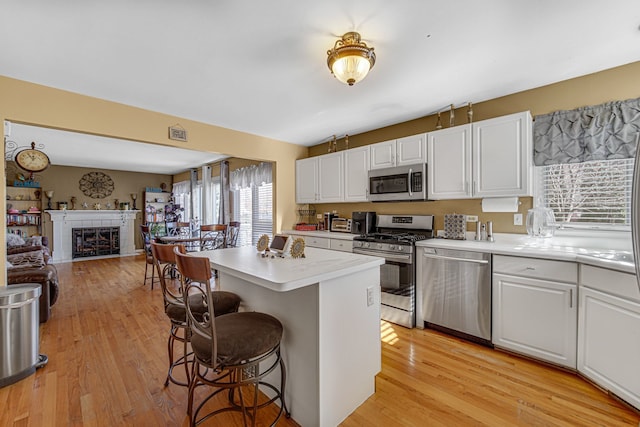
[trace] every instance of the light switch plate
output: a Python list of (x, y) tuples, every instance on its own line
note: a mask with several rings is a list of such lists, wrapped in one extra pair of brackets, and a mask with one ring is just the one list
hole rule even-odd
[(466, 222), (477, 222), (478, 220), (478, 216), (476, 215), (466, 215)]
[(523, 216), (521, 213), (517, 213), (515, 214), (514, 215), (514, 225), (519, 226), (523, 225)]

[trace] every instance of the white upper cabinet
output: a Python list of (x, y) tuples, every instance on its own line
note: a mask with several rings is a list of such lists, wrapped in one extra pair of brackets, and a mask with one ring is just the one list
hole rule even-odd
[(370, 166), (370, 146), (365, 146), (344, 151), (344, 202), (351, 202), (367, 201), (368, 191), (368, 173)]
[(532, 195), (532, 120), (529, 111), (436, 131), (428, 133), (427, 151), (428, 165), (428, 196), (431, 200), (490, 197), (527, 196)]
[(302, 204), (315, 203), (318, 197), (318, 162), (316, 157), (296, 160), (296, 203)]
[(338, 152), (316, 157), (318, 160), (319, 177), (318, 182), (319, 202), (340, 202), (344, 201), (344, 181), (343, 176), (344, 172), (343, 165), (343, 152)]
[(338, 152), (296, 161), (296, 203), (301, 204), (329, 202), (341, 202), (344, 200), (343, 159), (343, 152)]
[(471, 197), (471, 129), (470, 125), (457, 126), (428, 133), (427, 151), (428, 163), (427, 170), (428, 178), (427, 182), (428, 190), (428, 198), (433, 200), (442, 199), (458, 199)]
[(426, 134), (422, 134), (414, 135), (393, 140), (378, 143), (370, 145), (371, 153), (371, 162), (370, 169), (379, 169), (389, 167), (420, 163), (425, 163), (427, 158), (426, 153)]
[(532, 119), (529, 111), (482, 121), (473, 125), (473, 135), (472, 139), (473, 149), (473, 193), (474, 197), (527, 196), (532, 195)]

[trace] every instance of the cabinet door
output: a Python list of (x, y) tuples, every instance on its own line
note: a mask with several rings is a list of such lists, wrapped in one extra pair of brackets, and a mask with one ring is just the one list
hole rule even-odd
[(537, 358), (575, 369), (576, 364), (577, 296), (576, 285), (500, 274), (493, 274), (492, 339), (495, 346), (505, 348)]
[(367, 201), (368, 191), (368, 174), (370, 162), (370, 148), (367, 146), (351, 149), (344, 151), (344, 176), (345, 188), (344, 200), (350, 202)]
[(396, 141), (396, 166), (420, 163), (426, 163), (426, 134), (419, 134), (416, 135), (400, 138)]
[(329, 248), (333, 250), (348, 252), (352, 252), (353, 245), (353, 241), (349, 240), (335, 239), (330, 239), (329, 244)]
[(532, 196), (532, 142), (531, 117), (528, 111), (487, 120), (473, 124), (473, 197)]
[(296, 160), (296, 203), (301, 204), (316, 202), (318, 197), (318, 161), (316, 156), (311, 158)]
[(427, 150), (428, 198), (433, 200), (444, 199), (458, 199), (471, 197), (471, 125), (464, 125), (427, 133)]
[(578, 370), (599, 385), (612, 392), (640, 410), (640, 304), (580, 286), (580, 293), (578, 344)]
[(344, 201), (343, 156), (343, 152), (339, 152), (316, 157), (318, 160), (318, 191), (319, 197), (318, 201), (323, 203), (330, 202), (340, 202)]
[(370, 146), (371, 152), (371, 163), (370, 165), (371, 169), (377, 169), (395, 166), (396, 140), (388, 141), (373, 144)]

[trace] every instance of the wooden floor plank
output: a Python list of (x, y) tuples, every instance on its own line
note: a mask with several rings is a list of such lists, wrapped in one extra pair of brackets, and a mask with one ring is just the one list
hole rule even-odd
[[(48, 322), (40, 326), (40, 350), (49, 356), (49, 364), (29, 377), (0, 390), (0, 426), (187, 426), (186, 411), (187, 389), (173, 385), (163, 387), (167, 366), (166, 342), (169, 326), (163, 311), (161, 289), (142, 285), (145, 263), (143, 256), (136, 256), (61, 264), (57, 266), (60, 280), (60, 297)], [(429, 330), (408, 329), (382, 321), (382, 371), (376, 379), (376, 392), (341, 424), (346, 427), (386, 426), (639, 426), (640, 415), (582, 379), (575, 374)], [(241, 426), (240, 420), (233, 416), (223, 416), (204, 425)], [(282, 418), (278, 426), (298, 426), (293, 420)], [(198, 390), (197, 399), (203, 398), (204, 389)], [(220, 401), (213, 401), (207, 407), (219, 405)]]

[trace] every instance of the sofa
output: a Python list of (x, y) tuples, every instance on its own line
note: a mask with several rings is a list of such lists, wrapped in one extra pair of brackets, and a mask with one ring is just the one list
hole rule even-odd
[(39, 236), (23, 239), (18, 236), (7, 234), (7, 285), (11, 285), (27, 283), (36, 283), (41, 285), (42, 292), (39, 301), (39, 323), (45, 323), (51, 316), (51, 308), (58, 300), (59, 288), (57, 271), (54, 265), (50, 263), (50, 256), (48, 238), (44, 236)]

